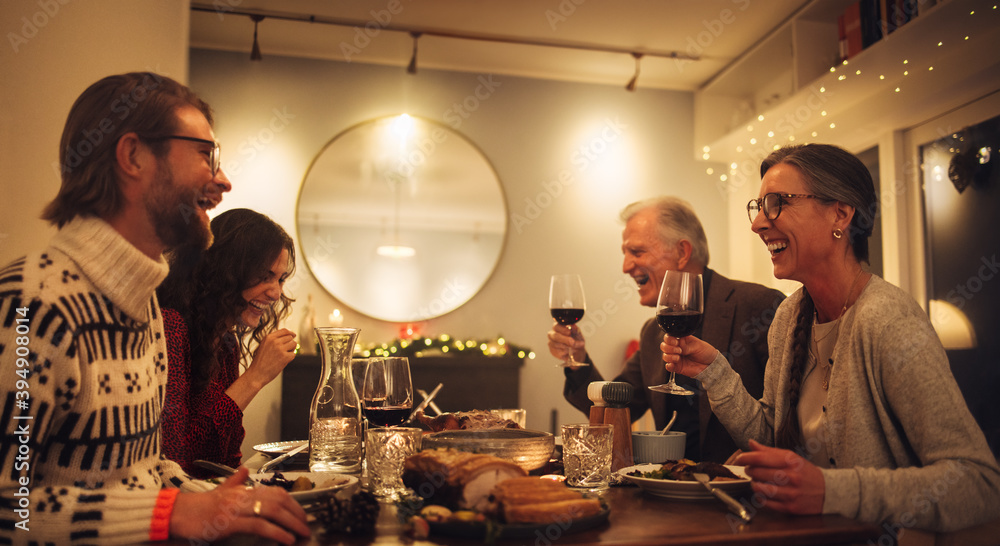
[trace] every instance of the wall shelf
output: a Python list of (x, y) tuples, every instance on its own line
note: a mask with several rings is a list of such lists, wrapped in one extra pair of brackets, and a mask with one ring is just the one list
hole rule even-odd
[(751, 179), (756, 190), (758, 162), (776, 147), (793, 142), (833, 142), (856, 153), (872, 145), (886, 132), (908, 128), (1000, 89), (1000, 61), (994, 53), (1000, 48), (1000, 12), (992, 0), (955, 0), (939, 3), (843, 64), (835, 65), (837, 50), (836, 19), (850, 0), (815, 1), (807, 5), (741, 60), (695, 94), (695, 153), (698, 158), (730, 164), (728, 187), (735, 190)]

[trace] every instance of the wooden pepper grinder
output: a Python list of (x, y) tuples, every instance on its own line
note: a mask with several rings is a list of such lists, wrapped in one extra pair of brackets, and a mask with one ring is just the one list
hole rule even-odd
[(602, 381), (597, 381), (589, 383), (587, 393), (592, 404), (589, 415), (589, 424), (594, 425), (604, 424), (604, 420), (606, 405), (603, 396), (603, 387), (612, 382)]
[(612, 472), (633, 465), (631, 434), (631, 420), (628, 405), (632, 399), (634, 390), (631, 384), (624, 382), (592, 382), (588, 387), (588, 397), (594, 404), (591, 409), (590, 416), (590, 424), (614, 424), (613, 441)]

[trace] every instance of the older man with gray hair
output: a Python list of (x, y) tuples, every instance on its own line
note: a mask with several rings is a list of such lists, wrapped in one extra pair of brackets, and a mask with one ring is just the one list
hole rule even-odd
[[(699, 219), (687, 202), (675, 197), (662, 196), (630, 204), (620, 213), (624, 225), (622, 249), (624, 256), (623, 271), (635, 280), (642, 306), (655, 307), (666, 270), (686, 271), (702, 275), (704, 288), (704, 322), (695, 335), (723, 349), (749, 392), (758, 398), (762, 395), (764, 369), (768, 358), (766, 334), (777, 305), (785, 298), (781, 292), (757, 284), (731, 280), (708, 268), (709, 254), (707, 239)], [(731, 436), (712, 413), (705, 393), (693, 379), (678, 376), (677, 381), (683, 386), (697, 392), (696, 396), (667, 395), (651, 391), (646, 387), (663, 383), (667, 380), (659, 346), (664, 335), (652, 316), (642, 327), (639, 349), (630, 356), (614, 380), (627, 382), (637, 389), (630, 408), (633, 420), (639, 419), (647, 410), (651, 410), (657, 428), (664, 427), (675, 409), (679, 415), (673, 429), (687, 433), (686, 457), (700, 461), (724, 462), (737, 448)], [(574, 406), (587, 414), (591, 403), (587, 397), (587, 385), (604, 379), (586, 352), (585, 341), (579, 329), (556, 324), (548, 334), (550, 354), (562, 360), (571, 351), (575, 360), (589, 365), (566, 368), (564, 396)]]

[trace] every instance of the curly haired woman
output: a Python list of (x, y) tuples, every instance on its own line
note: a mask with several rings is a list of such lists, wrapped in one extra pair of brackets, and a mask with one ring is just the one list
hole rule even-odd
[[(168, 352), (168, 381), (161, 426), (162, 449), (166, 457), (177, 462), (192, 476), (209, 477), (204, 470), (194, 467), (193, 460), (204, 459), (235, 467), (241, 462), (240, 447), (245, 434), (242, 421), (245, 408), (260, 390), (277, 376), (293, 358), (296, 345), (294, 332), (277, 327), (290, 312), (291, 300), (282, 293), (283, 284), (294, 272), (294, 244), (285, 231), (266, 216), (247, 209), (234, 209), (221, 214), (210, 222), (215, 243), (206, 251), (185, 247), (177, 249), (169, 255), (170, 273), (158, 291), (163, 313)], [(241, 363), (248, 362), (244, 373), (240, 373)]]

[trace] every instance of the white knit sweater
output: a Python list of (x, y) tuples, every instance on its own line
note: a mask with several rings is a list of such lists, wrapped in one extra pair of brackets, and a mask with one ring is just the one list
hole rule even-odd
[[(870, 522), (887, 521), (899, 526), (936, 531), (952, 531), (997, 518), (1000, 513), (1000, 468), (953, 378), (946, 355), (925, 313), (907, 293), (874, 275), (854, 305), (843, 316), (837, 341), (824, 421), (832, 468), (821, 469), (825, 482), (824, 513), (836, 513)], [(801, 289), (780, 305), (768, 335), (770, 358), (766, 368), (764, 395), (758, 402), (744, 390), (738, 376), (721, 356), (697, 377), (707, 389), (713, 410), (744, 450), (750, 438), (767, 445), (775, 445), (775, 423), (781, 423), (788, 409), (789, 368), (792, 360), (792, 335), (803, 295)]]
[(62, 227), (45, 251), (22, 258), (0, 270), (0, 423), (5, 428), (0, 449), (0, 501), (11, 507), (0, 510), (0, 541), (68, 543), (135, 543), (149, 540), (150, 524), (158, 491), (166, 485), (178, 487), (188, 480), (176, 463), (160, 458), (159, 419), (167, 373), (163, 326), (154, 291), (168, 272), (165, 261), (149, 259), (104, 222), (94, 218), (78, 218)]

